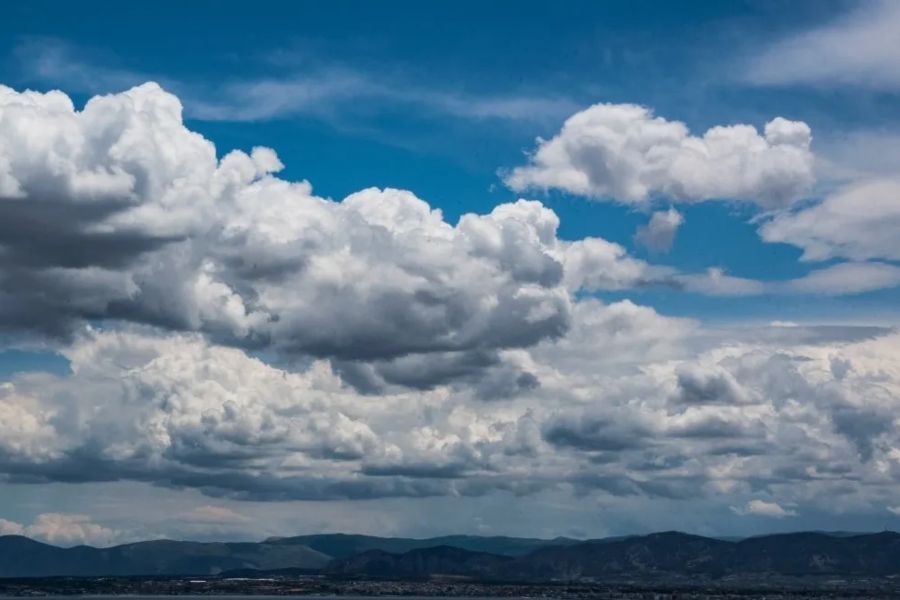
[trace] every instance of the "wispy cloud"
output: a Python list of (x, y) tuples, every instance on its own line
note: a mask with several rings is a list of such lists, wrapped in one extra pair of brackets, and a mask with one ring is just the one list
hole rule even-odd
[(745, 75), (750, 82), (763, 85), (808, 84), (835, 85), (858, 85), (876, 89), (900, 91), (900, 3), (892, 0), (878, 0), (859, 4), (854, 10), (834, 22), (783, 39), (752, 59), (747, 67)]
[(757, 499), (749, 501), (744, 507), (732, 507), (732, 511), (740, 515), (752, 515), (777, 518), (782, 518), (797, 515), (796, 511), (784, 508), (776, 502), (770, 502)]
[(95, 94), (121, 91), (135, 85), (152, 80), (177, 93), (184, 102), (186, 114), (193, 119), (216, 121), (262, 121), (303, 115), (335, 120), (348, 115), (361, 116), (400, 110), (413, 110), (425, 117), (446, 117), (469, 120), (538, 121), (559, 120), (578, 109), (579, 105), (569, 98), (536, 94), (492, 94), (423, 85), (389, 73), (366, 72), (339, 65), (300, 68), (287, 64), (281, 77), (228, 78), (220, 82), (197, 80), (189, 82), (152, 72), (107, 65), (109, 61), (93, 60), (85, 50), (56, 39), (28, 38), (21, 42), (15, 52), (16, 59), (30, 80), (71, 91)]

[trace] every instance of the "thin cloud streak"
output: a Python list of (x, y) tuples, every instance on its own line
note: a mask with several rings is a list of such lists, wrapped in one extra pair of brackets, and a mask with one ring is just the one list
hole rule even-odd
[(286, 70), (284, 77), (241, 78), (227, 79), (221, 84), (197, 83), (161, 76), (155, 73), (118, 67), (102, 66), (84, 56), (84, 51), (60, 40), (49, 38), (27, 38), (16, 47), (15, 57), (23, 70), (35, 81), (89, 94), (117, 92), (152, 79), (182, 97), (188, 118), (209, 121), (255, 122), (305, 115), (328, 120), (338, 120), (343, 116), (362, 112), (379, 113), (410, 107), (427, 116), (479, 121), (485, 120), (547, 122), (560, 120), (580, 108), (579, 103), (565, 97), (525, 94), (495, 95), (448, 89), (438, 90), (389, 75), (375, 75), (340, 66), (331, 66), (303, 71)]

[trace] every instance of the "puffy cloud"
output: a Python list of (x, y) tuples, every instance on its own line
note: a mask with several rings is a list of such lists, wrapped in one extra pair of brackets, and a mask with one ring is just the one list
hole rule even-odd
[[(455, 226), (410, 191), (365, 189), (338, 202), (316, 196), (307, 182), (289, 182), (273, 175), (283, 166), (273, 151), (263, 148), (218, 157), (212, 143), (183, 126), (179, 99), (148, 83), (120, 94), (94, 97), (79, 111), (62, 92), (38, 93), (0, 89), (0, 185), (5, 218), (0, 226), (0, 330), (33, 331), (65, 338), (87, 320), (128, 321), (201, 334), (216, 342), (251, 349), (267, 349), (303, 362), (308, 356), (332, 358), (339, 373), (359, 389), (371, 393), (394, 385), (427, 389), (457, 378), (480, 387), (484, 397), (507, 397), (535, 387), (540, 381), (533, 373), (499, 358), (504, 352), (564, 336), (572, 318), (572, 295), (580, 290), (618, 290), (657, 284), (712, 294), (745, 294), (770, 289), (762, 283), (723, 276), (683, 274), (630, 257), (623, 247), (599, 238), (559, 241), (557, 215), (537, 202), (522, 200), (495, 207), (489, 214), (465, 214)], [(802, 126), (778, 120), (769, 126), (760, 156), (802, 146), (809, 133)], [(595, 110), (630, 116), (636, 131), (683, 130), (683, 126), (653, 118), (641, 108), (600, 106)], [(706, 144), (721, 149), (716, 139), (748, 133), (735, 128), (708, 133)], [(828, 285), (810, 284), (802, 288), (827, 293)], [(678, 152), (699, 142), (685, 136)], [(889, 280), (870, 277), (865, 289)]]
[[(249, 500), (351, 499), (388, 497), (477, 496), (503, 491), (525, 494), (571, 488), (578, 493), (672, 499), (723, 496), (728, 503), (751, 494), (774, 494), (798, 506), (815, 505), (824, 493), (839, 506), (884, 506), (900, 477), (900, 443), (891, 424), (900, 400), (900, 371), (895, 358), (899, 337), (889, 330), (839, 328), (817, 333), (801, 326), (708, 331), (693, 321), (668, 318), (627, 301), (607, 305), (593, 299), (575, 303), (571, 333), (526, 349), (502, 351), (498, 365), (512, 365), (510, 373), (530, 373), (540, 385), (519, 385), (485, 403), (479, 380), (451, 379), (425, 392), (388, 384), (375, 395), (361, 394), (341, 381), (327, 360), (313, 361), (292, 373), (248, 356), (243, 350), (210, 344), (199, 335), (133, 331), (90, 331), (64, 351), (72, 363), (72, 375), (19, 374), (5, 385), (1, 403), (18, 409), (16, 420), (30, 423), (0, 445), (0, 470), (8, 482), (137, 480), (164, 486), (192, 488), (210, 496)], [(235, 528), (234, 517), (211, 506), (196, 510), (196, 520)], [(849, 481), (860, 482), (852, 493), (838, 489)], [(833, 368), (840, 361), (852, 364), (852, 369)]]
[(32, 525), (24, 525), (0, 518), (0, 535), (22, 535), (39, 539), (54, 544), (65, 546), (71, 546), (84, 544), (104, 546), (110, 545), (119, 539), (120, 532), (95, 523), (88, 515), (60, 513), (44, 513), (38, 515)]
[[(900, 393), (897, 332), (872, 327), (712, 329), (626, 301), (606, 304), (582, 292), (659, 285), (711, 294), (788, 293), (852, 293), (896, 283), (892, 264), (857, 262), (827, 267), (794, 282), (758, 282), (715, 271), (691, 275), (629, 257), (623, 247), (599, 238), (560, 241), (556, 214), (534, 201), (503, 204), (484, 215), (464, 215), (455, 226), (409, 191), (366, 189), (337, 202), (315, 196), (307, 182), (288, 182), (273, 175), (282, 166), (273, 151), (233, 152), (218, 160), (211, 144), (182, 126), (178, 100), (150, 84), (125, 93), (93, 99), (79, 112), (63, 94), (17, 93), (4, 88), (0, 100), (0, 173), (9, 220), (0, 225), (0, 319), (5, 330), (35, 329), (61, 336), (71, 375), (16, 374), (0, 387), (0, 472), (6, 482), (138, 481), (242, 500), (358, 499), (573, 491), (605, 497), (724, 498), (778, 497), (785, 506), (815, 504), (825, 497), (835, 506), (886, 506), (900, 476), (900, 447), (893, 421)], [(764, 140), (756, 160), (805, 145), (809, 130), (778, 122), (763, 137), (740, 128), (712, 132), (698, 142), (677, 125), (640, 113), (635, 126), (640, 135), (682, 130), (684, 136), (660, 150), (665, 161), (701, 142), (719, 149), (719, 136)], [(83, 519), (46, 518), (41, 529), (63, 541), (107, 535)], [(196, 520), (235, 520), (216, 503), (196, 510)], [(29, 227), (46, 228), (55, 235), (28, 235)]]
[[(318, 461), (350, 461), (384, 450), (381, 443), (367, 425), (321, 399), (321, 392), (311, 391), (311, 381), (324, 377), (323, 387), (338, 386), (336, 378), (318, 368), (303, 377), (277, 371), (235, 349), (209, 347), (196, 337), (161, 337), (123, 333), (91, 334), (67, 351), (74, 372), (71, 380), (44, 379), (19, 381), (3, 400), (11, 403), (14, 393), (23, 393), (32, 407), (31, 417), (52, 430), (52, 439), (46, 438), (43, 452), (36, 456), (20, 445), (4, 451), (4, 460), (12, 473), (20, 469), (39, 477), (101, 480), (128, 476), (183, 484), (195, 478), (200, 482), (208, 472), (219, 472), (222, 481), (263, 468), (268, 472), (301, 473)], [(69, 383), (79, 388), (77, 401), (69, 402)]]
[(793, 211), (781, 212), (761, 226), (760, 235), (765, 241), (787, 243), (803, 248), (802, 260), (819, 261), (835, 258), (846, 258), (859, 261), (873, 259), (900, 260), (900, 240), (897, 235), (900, 225), (900, 179), (868, 179), (845, 187), (829, 195), (819, 203)]
[(785, 509), (776, 502), (771, 502), (758, 499), (754, 499), (747, 502), (746, 506), (740, 507), (733, 507), (734, 512), (741, 515), (753, 515), (778, 518), (797, 515), (795, 511)]
[(658, 211), (653, 213), (648, 224), (638, 228), (634, 237), (635, 242), (654, 252), (666, 252), (670, 250), (673, 244), (677, 231), (684, 221), (684, 217), (673, 208), (666, 211)]
[(900, 88), (900, 43), (896, 34), (900, 26), (900, 6), (890, 0), (875, 0), (857, 5), (855, 9), (826, 25), (793, 35), (776, 43), (754, 57), (746, 68), (746, 78), (751, 82), (762, 85), (814, 84), (825, 85), (856, 85), (875, 89), (894, 90)]
[(665, 280), (674, 270), (665, 268), (655, 267), (641, 260), (629, 257), (626, 250), (620, 245), (600, 238), (587, 238), (577, 241), (565, 243), (562, 248), (562, 258), (565, 268), (565, 284), (569, 290), (576, 291), (581, 289), (594, 290), (619, 290), (646, 285), (653, 285)]
[(691, 135), (685, 124), (656, 117), (645, 107), (627, 104), (597, 104), (570, 117), (557, 135), (549, 140), (541, 140), (528, 165), (515, 168), (505, 176), (506, 183), (513, 189), (557, 189), (598, 199), (611, 199), (626, 203), (642, 203), (657, 195), (681, 202), (697, 202), (714, 199), (729, 199), (751, 201), (766, 209), (787, 205), (805, 193), (813, 182), (813, 157), (810, 151), (811, 132), (807, 124), (778, 117), (766, 124), (762, 135), (751, 125), (718, 126), (710, 129), (701, 137)]
[(686, 365), (677, 371), (677, 380), (678, 392), (676, 396), (676, 401), (687, 404), (714, 404), (737, 405), (744, 404), (754, 401), (747, 392), (743, 389), (730, 372), (719, 366), (705, 369), (698, 365)]
[[(210, 495), (252, 499), (312, 499), (447, 495), (457, 493), (480, 494), (510, 482), (481, 483), (476, 476), (498, 470), (493, 461), (524, 452), (526, 438), (516, 432), (522, 415), (478, 417), (478, 411), (448, 400), (449, 388), (426, 392), (384, 392), (377, 398), (364, 397), (342, 383), (325, 361), (316, 361), (295, 374), (268, 365), (238, 349), (210, 345), (196, 334), (167, 335), (120, 331), (90, 331), (65, 351), (72, 368), (72, 376), (24, 375), (5, 385), (2, 405), (19, 409), (18, 420), (34, 424), (0, 447), (0, 470), (12, 481), (100, 481), (129, 479), (169, 486), (197, 488)], [(477, 385), (469, 392), (459, 392), (461, 399), (482, 394)], [(474, 475), (473, 481), (451, 482), (464, 475)], [(206, 508), (201, 516), (208, 517), (216, 511)], [(536, 386), (519, 384), (526, 393)]]
[(557, 418), (548, 422), (543, 432), (544, 439), (552, 445), (560, 447), (568, 447), (590, 452), (597, 451), (609, 451), (614, 452), (647, 446), (652, 437), (652, 429), (645, 424), (638, 422), (629, 422), (619, 419), (589, 415)]
[(286, 352), (348, 358), (389, 358), (408, 354), (522, 346), (563, 333), (568, 323), (569, 300), (562, 286), (562, 265), (556, 256), (556, 216), (535, 201), (501, 205), (487, 215), (465, 215), (455, 227), (445, 222), (440, 212), (407, 191), (367, 189), (336, 202), (314, 196), (307, 182), (292, 183), (272, 176), (282, 166), (273, 151), (257, 147), (250, 155), (234, 151), (218, 161), (213, 144), (183, 126), (179, 100), (152, 83), (119, 94), (93, 97), (80, 112), (60, 91), (43, 94), (0, 88), (0, 189), (5, 217), (0, 228), (0, 326), (62, 334), (84, 319), (123, 319), (206, 333), (217, 339), (244, 346), (270, 346)]

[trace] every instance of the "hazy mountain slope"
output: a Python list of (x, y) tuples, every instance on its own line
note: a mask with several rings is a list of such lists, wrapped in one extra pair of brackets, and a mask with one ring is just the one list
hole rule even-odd
[(33, 541), (19, 536), (0, 536), (0, 577), (24, 576), (76, 575), (83, 576), (108, 575), (155, 575), (214, 574), (222, 571), (245, 568), (262, 569), (297, 568), (321, 568), (327, 564), (329, 557), (302, 545), (277, 546), (263, 543), (203, 543), (162, 540), (142, 542), (106, 548), (96, 548), (85, 546), (63, 549)]
[[(63, 549), (18, 536), (0, 537), (0, 577), (64, 575), (83, 576), (118, 575), (208, 575), (216, 573), (278, 571), (296, 573), (318, 570), (334, 576), (397, 578), (417, 578), (435, 575), (451, 575), (498, 580), (573, 580), (588, 578), (756, 575), (854, 575), (871, 576), (900, 575), (900, 534), (891, 532), (839, 536), (815, 532), (760, 536), (737, 541), (709, 538), (676, 532), (665, 532), (648, 535), (578, 542), (555, 540), (547, 542), (516, 538), (480, 538), (473, 536), (452, 536), (422, 540), (335, 535), (303, 536), (256, 543), (211, 543), (152, 541), (107, 548), (79, 547)], [(524, 550), (531, 544), (544, 544), (523, 555)], [(493, 553), (459, 547), (498, 549)], [(454, 543), (418, 547), (440, 541)], [(401, 548), (394, 553), (383, 548)]]
[(712, 577), (774, 573), (786, 575), (900, 575), (900, 534), (889, 533), (839, 537), (821, 533), (805, 533), (756, 537), (736, 542), (672, 532), (665, 532), (643, 536), (589, 541), (565, 546), (546, 546), (524, 556), (514, 557), (488, 556), (464, 551), (451, 554), (444, 548), (425, 548), (397, 555), (379, 551), (372, 551), (330, 563), (329, 572), (347, 575), (403, 578), (442, 574), (464, 575), (476, 578), (503, 580), (574, 580), (586, 578), (693, 576)]
[(500, 572), (505, 564), (515, 559), (511, 557), (472, 551), (449, 546), (439, 546), (414, 550), (401, 554), (393, 554), (379, 550), (372, 550), (347, 558), (334, 560), (327, 568), (326, 572), (339, 575), (352, 575), (373, 577), (416, 578), (435, 575), (457, 575), (478, 578), (494, 578)]

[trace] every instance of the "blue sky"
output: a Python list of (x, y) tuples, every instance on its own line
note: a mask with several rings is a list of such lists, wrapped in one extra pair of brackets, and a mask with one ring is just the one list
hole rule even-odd
[[(884, 395), (877, 407), (853, 396), (881, 374), (893, 378), (896, 356), (886, 356), (900, 306), (900, 248), (890, 234), (896, 212), (900, 81), (892, 33), (900, 40), (900, 14), (889, 2), (573, 2), (553, 7), (540, 2), (190, 2), (67, 5), (38, 1), (8, 6), (0, 23), (0, 83), (16, 91), (64, 91), (80, 110), (90, 99), (154, 81), (184, 106), (173, 138), (192, 131), (213, 143), (220, 160), (230, 152), (272, 147), (284, 169), (260, 165), (247, 190), (266, 182), (265, 172), (284, 182), (310, 181), (311, 193), (336, 203), (361, 189), (405, 189), (440, 211), (444, 224), (466, 234), (465, 214), (485, 215), (521, 198), (538, 201), (559, 218), (551, 241), (540, 237), (542, 257), (559, 262), (565, 288), (546, 289), (550, 271), (529, 282), (573, 311), (531, 333), (532, 317), (516, 323), (515, 307), (500, 311), (521, 336), (482, 330), (466, 347), (435, 338), (428, 325), (400, 312), (426, 293), (390, 292), (394, 309), (383, 314), (367, 288), (334, 320), (326, 295), (309, 301), (313, 309), (284, 299), (313, 293), (310, 282), (277, 292), (244, 276), (234, 261), (263, 261), (272, 248), (239, 245), (272, 225), (255, 214), (213, 203), (212, 212), (174, 223), (151, 211), (68, 231), (65, 220), (91, 219), (82, 198), (72, 197), (71, 212), (49, 212), (46, 239), (74, 240), (69, 257), (54, 255), (62, 246), (0, 230), (9, 288), (23, 291), (0, 304), (0, 381), (8, 382), (10, 399), (32, 395), (69, 446), (44, 455), (35, 436), (15, 448), (31, 448), (30, 458), (6, 457), (0, 518), (38, 536), (39, 514), (88, 515), (108, 541), (168, 533), (180, 524), (148, 517), (148, 523), (104, 522), (76, 498), (92, 490), (115, 503), (145, 486), (187, 515), (204, 503), (225, 503), (237, 516), (229, 523), (211, 523), (192, 534), (246, 538), (254, 520), (272, 506), (254, 491), (221, 482), (188, 461), (168, 475), (107, 464), (108, 477), (54, 475), (75, 465), (76, 448), (100, 448), (102, 462), (121, 451), (121, 443), (68, 432), (75, 416), (66, 413), (59, 388), (100, 386), (90, 358), (111, 351), (111, 336), (133, 336), (125, 357), (204, 345), (309, 378), (320, 361), (349, 389), (398, 407), (406, 394), (432, 394), (421, 408), (420, 425), (476, 464), (453, 472), (463, 514), (483, 512), (485, 531), (518, 533), (499, 513), (512, 484), (484, 494), (459, 490), (487, 485), (488, 474), (510, 476), (522, 466), (494, 464), (484, 440), (472, 441), (498, 425), (527, 417), (543, 442), (530, 456), (548, 470), (541, 481), (561, 481), (521, 498), (522, 513), (541, 524), (522, 534), (619, 533), (613, 518), (598, 521), (573, 507), (584, 492), (632, 529), (670, 528), (668, 503), (684, 501), (683, 493), (648, 493), (650, 482), (688, 482), (731, 496), (717, 504), (709, 494), (710, 518), (687, 525), (707, 533), (817, 527), (837, 517), (815, 503), (809, 484), (794, 486), (687, 440), (676, 454), (688, 465), (687, 455), (709, 456), (702, 464), (671, 469), (648, 480), (631, 453), (661, 453), (659, 443), (627, 446), (609, 474), (629, 481), (629, 490), (601, 483), (582, 489), (600, 462), (588, 438), (604, 431), (610, 418), (639, 439), (651, 429), (664, 438), (693, 414), (672, 409), (663, 425), (648, 425), (661, 409), (649, 399), (640, 416), (622, 407), (649, 393), (649, 382), (626, 382), (635, 373), (668, 373), (657, 394), (688, 394), (691, 369), (714, 369), (745, 423), (776, 419), (746, 398), (764, 398), (776, 413), (804, 394), (772, 374), (766, 389), (750, 389), (750, 354), (849, 361), (861, 381), (834, 376), (842, 401), (822, 409), (822, 420), (856, 451), (831, 445), (827, 460), (878, 483), (854, 491), (841, 511), (848, 527), (867, 527), (895, 517), (881, 500), (897, 485), (886, 480), (900, 451), (887, 431), (867, 430), (876, 443), (854, 438), (876, 419), (896, 413), (895, 385), (877, 383)], [(355, 529), (354, 515), (378, 516), (371, 533), (442, 533), (398, 516), (442, 511), (438, 480), (413, 474), (457, 466), (392, 435), (380, 415), (340, 406), (334, 409), (374, 435), (365, 452), (384, 453), (377, 466), (370, 455), (351, 471), (353, 482), (390, 471), (401, 494), (373, 492), (367, 501), (284, 491), (277, 513), (263, 527)], [(145, 288), (178, 285), (167, 257), (142, 249), (122, 258), (150, 271), (95, 261), (93, 241), (98, 230), (154, 248), (165, 237), (192, 240), (190, 254), (201, 261), (190, 277), (222, 277), (216, 281), (247, 309), (239, 335), (200, 303), (192, 314), (169, 311), (182, 300)], [(757, 179), (714, 157), (700, 176), (680, 168), (686, 153), (659, 175), (653, 148), (616, 168), (590, 165), (598, 146), (612, 165), (623, 145), (640, 143), (659, 119), (686, 132), (676, 144), (697, 145), (707, 130), (741, 124), (755, 127), (754, 139), (730, 149), (740, 161), (766, 160)], [(56, 129), (47, 115), (15, 128), (14, 113), (7, 117), (10, 135), (0, 139), (0, 191), (5, 160), (25, 199), (44, 197), (30, 178), (61, 172), (27, 142)], [(530, 394), (554, 395), (551, 371), (587, 391), (591, 362), (572, 357), (650, 343), (641, 359), (595, 367), (623, 387), (635, 388), (610, 399), (596, 389), (570, 405)], [(360, 255), (371, 271), (425, 259), (429, 249), (406, 241)], [(270, 323), (296, 323), (332, 336), (262, 329), (250, 306), (276, 296), (286, 305), (268, 308)], [(510, 371), (530, 376), (505, 401), (488, 405), (478, 403), (487, 383), (506, 382)], [(496, 280), (537, 268), (523, 245), (500, 257)], [(348, 236), (344, 251), (355, 257), (357, 220), (375, 217), (361, 210), (321, 236)], [(670, 210), (679, 217), (655, 247), (637, 233)], [(195, 223), (222, 219), (221, 231), (243, 231), (244, 236), (210, 243)], [(573, 461), (566, 469), (581, 479), (551, 475), (549, 448)], [(297, 503), (314, 502), (310, 520), (292, 524), (286, 515)], [(617, 151), (601, 137), (621, 126), (635, 132)], [(637, 495), (653, 514), (643, 522), (619, 498)], [(578, 413), (597, 427), (551, 435)], [(810, 365), (794, 367), (811, 391), (825, 385)], [(465, 412), (485, 420), (463, 436), (456, 428)], [(133, 168), (112, 155), (93, 174)], [(796, 450), (788, 434), (771, 454), (780, 461)], [(648, 109), (624, 122), (612, 113), (628, 104)], [(622, 327), (587, 334), (597, 322), (624, 319)], [(599, 258), (586, 239), (619, 245)], [(287, 193), (268, 188), (256, 201), (260, 207)], [(174, 156), (163, 141), (139, 155)], [(791, 131), (769, 135), (767, 124), (780, 117)], [(324, 223), (288, 212), (279, 223)], [(485, 298), (504, 298), (506, 286), (476, 291)], [(88, 169), (96, 153), (72, 159), (75, 170)], [(762, 498), (771, 510), (757, 515), (745, 507)], [(84, 520), (70, 520), (74, 539), (84, 539)], [(477, 292), (455, 287), (435, 303)], [(408, 362), (435, 380), (409, 379)], [(567, 157), (544, 159), (555, 140)], [(647, 194), (629, 195), (627, 183), (647, 185)], [(45, 284), (63, 268), (76, 268), (65, 279)], [(9, 400), (25, 432), (23, 405)], [(140, 167), (154, 177), (164, 159)], [(453, 525), (470, 531), (472, 520), (461, 516)], [(263, 474), (286, 482), (284, 467)], [(655, 142), (662, 153), (674, 151), (667, 140)], [(744, 472), (719, 481), (709, 473)], [(569, 183), (571, 176), (585, 177), (589, 187)], [(163, 214), (182, 214), (168, 201)]]

